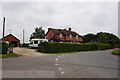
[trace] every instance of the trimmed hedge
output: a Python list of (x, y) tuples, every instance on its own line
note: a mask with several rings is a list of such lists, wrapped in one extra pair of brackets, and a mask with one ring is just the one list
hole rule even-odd
[(98, 50), (102, 50), (112, 48), (110, 44), (106, 44), (94, 43), (84, 43), (80, 44), (70, 43), (66, 43), (52, 42), (41, 42), (39, 45), (38, 50), (39, 52), (50, 53), (55, 53), (66, 52), (70, 52), (83, 51), (87, 51)]
[(7, 54), (8, 48), (9, 47), (8, 43), (1, 41), (0, 42), (0, 54)]

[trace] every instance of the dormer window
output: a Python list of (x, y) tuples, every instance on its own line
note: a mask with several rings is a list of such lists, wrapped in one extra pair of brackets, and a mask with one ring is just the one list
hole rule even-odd
[(62, 34), (60, 32), (60, 38), (62, 38)]
[(78, 39), (78, 35), (76, 35), (76, 39)]
[(70, 38), (72, 38), (72, 35), (70, 33)]

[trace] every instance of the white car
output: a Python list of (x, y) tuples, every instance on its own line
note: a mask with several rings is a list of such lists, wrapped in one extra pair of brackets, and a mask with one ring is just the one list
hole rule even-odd
[(48, 42), (48, 40), (46, 39), (33, 39), (30, 41), (29, 48), (37, 48), (39, 43), (42, 42)]

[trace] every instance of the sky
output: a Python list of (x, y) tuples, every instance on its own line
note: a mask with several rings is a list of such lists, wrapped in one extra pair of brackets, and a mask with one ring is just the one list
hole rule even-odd
[[(93, 33), (95, 34), (99, 32), (107, 32), (112, 33), (118, 36), (118, 3), (116, 2), (2, 2), (2, 7), (0, 6), (1, 11), (2, 9), (2, 17), (6, 16), (6, 24), (5, 35), (11, 33), (16, 36), (16, 37), (22, 41), (22, 34), (23, 28), (25, 31), (25, 42), (29, 42), (29, 38), (30, 36), (34, 31), (35, 27), (42, 27), (47, 33), (48, 28), (64, 29), (68, 29), (69, 27), (73, 30), (71, 31), (75, 31), (81, 35), (85, 35), (89, 33)], [(2, 27), (1, 25), (0, 33), (0, 37), (2, 37)], [(1, 24), (3, 22), (1, 21), (0, 21)]]

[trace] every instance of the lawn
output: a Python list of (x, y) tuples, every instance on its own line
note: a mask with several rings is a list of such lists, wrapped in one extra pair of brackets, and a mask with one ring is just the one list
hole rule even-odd
[(13, 53), (10, 53), (6, 54), (2, 54), (1, 53), (0, 58), (6, 58), (13, 57), (17, 57), (21, 56), (21, 55)]
[(120, 57), (120, 50), (113, 50), (112, 53), (113, 54), (119, 55)]

